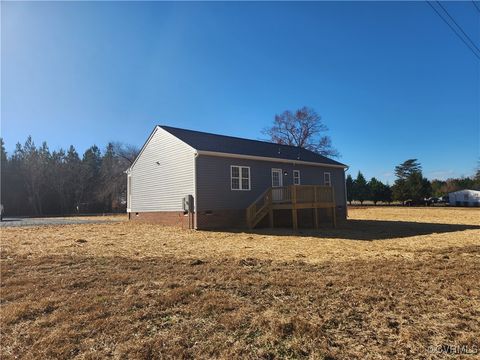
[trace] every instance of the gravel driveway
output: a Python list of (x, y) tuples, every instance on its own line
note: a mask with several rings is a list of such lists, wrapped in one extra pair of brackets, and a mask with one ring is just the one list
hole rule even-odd
[(121, 221), (120, 219), (118, 220), (109, 219), (109, 220), (99, 218), (98, 220), (87, 219), (77, 218), (4, 218), (0, 223), (0, 227), (19, 227), (32, 226), (55, 225), (83, 224), (107, 223), (112, 222)]

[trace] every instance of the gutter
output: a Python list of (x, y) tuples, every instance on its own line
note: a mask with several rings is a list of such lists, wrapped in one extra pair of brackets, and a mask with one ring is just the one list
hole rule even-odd
[(233, 158), (253, 160), (286, 163), (315, 166), (323, 167), (340, 168), (344, 169), (349, 167), (347, 165), (339, 164), (341, 165), (333, 164), (321, 163), (305, 161), (299, 160), (287, 159), (264, 157), (260, 156), (236, 154), (219, 152), (207, 151), (197, 151), (196, 153), (199, 155), (213, 156), (229, 158)]
[(345, 179), (344, 183), (345, 191), (344, 190), (345, 196), (345, 206), (346, 218), (348, 218), (348, 203), (347, 196), (346, 179), (346, 173), (349, 169), (349, 166), (346, 166), (344, 170), (344, 179)]
[(196, 182), (197, 176), (197, 159), (199, 155), (197, 151), (195, 151), (194, 154), (194, 176), (193, 180), (194, 184), (194, 220), (193, 229), (197, 230), (197, 211), (198, 207), (197, 200), (198, 200), (197, 195), (197, 180)]

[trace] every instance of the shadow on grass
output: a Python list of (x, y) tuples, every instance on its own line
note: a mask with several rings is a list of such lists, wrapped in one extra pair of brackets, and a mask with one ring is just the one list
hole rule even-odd
[[(300, 229), (297, 231), (287, 228), (262, 228), (246, 231), (247, 233), (267, 235), (284, 236), (301, 236), (331, 238), (354, 240), (364, 240), (368, 241), (375, 240), (384, 240), (409, 237), (439, 233), (448, 233), (476, 229), (480, 229), (480, 225), (470, 225), (450, 224), (397, 221), (367, 220), (348, 220), (340, 224), (335, 228), (322, 228), (318, 230), (306, 229)], [(245, 232), (245, 230), (226, 230), (234, 232)]]

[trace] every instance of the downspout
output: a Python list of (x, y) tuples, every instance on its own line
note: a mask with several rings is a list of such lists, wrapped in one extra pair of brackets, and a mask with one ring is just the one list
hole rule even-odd
[(194, 179), (193, 177), (194, 185), (194, 219), (193, 229), (197, 230), (197, 207), (198, 209), (197, 200), (197, 159), (199, 155), (197, 151), (195, 151), (194, 156)]
[(346, 173), (349, 169), (349, 167), (347, 165), (345, 169), (344, 167), (344, 181), (345, 193), (344, 191), (345, 197), (345, 206), (346, 218), (348, 218), (348, 203), (347, 196), (346, 179)]
[(129, 181), (130, 166), (128, 169), (123, 172), (123, 173), (127, 175), (127, 185), (126, 204), (126, 210), (128, 214), (128, 220), (131, 220), (131, 211), (128, 210), (131, 210), (131, 204), (129, 203), (130, 195)]

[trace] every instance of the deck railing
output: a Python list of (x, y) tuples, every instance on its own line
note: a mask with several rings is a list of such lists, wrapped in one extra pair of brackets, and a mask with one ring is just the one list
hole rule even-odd
[(291, 185), (293, 186), (274, 187), (268, 189), (251, 204), (247, 209), (247, 224), (251, 229), (269, 213), (271, 224), (273, 221), (272, 209), (289, 208), (296, 212), (296, 209), (305, 208), (310, 208), (329, 207), (334, 208), (335, 204), (333, 187), (321, 185)]
[(300, 203), (325, 202), (331, 202), (333, 199), (333, 189), (331, 186), (315, 185), (296, 185), (292, 186), (276, 187), (272, 188), (272, 199), (273, 203), (289, 203), (293, 202)]
[(272, 191), (272, 201), (275, 203), (279, 203), (284, 202), (286, 203), (291, 202), (292, 196), (292, 187), (290, 186), (284, 186), (282, 187), (275, 187), (271, 189)]

